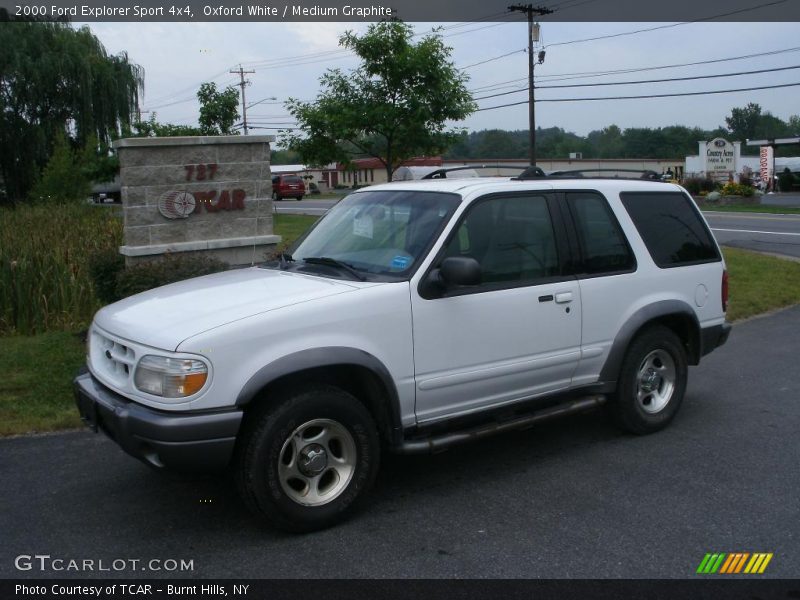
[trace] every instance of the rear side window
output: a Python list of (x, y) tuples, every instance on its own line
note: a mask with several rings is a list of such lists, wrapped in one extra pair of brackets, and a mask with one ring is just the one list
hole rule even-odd
[(616, 273), (631, 271), (635, 268), (635, 260), (621, 229), (604, 197), (596, 193), (588, 192), (570, 192), (566, 194), (570, 211), (577, 233), (583, 259), (582, 271), (589, 275)]
[(641, 236), (654, 262), (661, 268), (666, 268), (688, 264), (719, 261), (720, 257), (710, 232), (701, 219), (697, 210), (682, 192), (625, 192), (620, 194), (623, 203)]

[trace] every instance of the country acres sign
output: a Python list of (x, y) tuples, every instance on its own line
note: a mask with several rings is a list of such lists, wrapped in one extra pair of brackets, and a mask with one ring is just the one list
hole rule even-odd
[(715, 174), (726, 173), (735, 171), (735, 149), (733, 144), (722, 138), (716, 138), (706, 143), (705, 171), (709, 174)]

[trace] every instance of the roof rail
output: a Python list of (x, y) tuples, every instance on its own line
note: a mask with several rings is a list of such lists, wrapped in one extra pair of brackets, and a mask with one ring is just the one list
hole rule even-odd
[[(585, 169), (554, 171), (546, 175), (530, 170), (525, 171), (517, 178), (521, 180), (529, 179), (554, 178), (552, 179), (565, 178), (619, 179), (643, 180), (654, 181), (662, 181), (661, 175), (652, 170), (644, 169), (585, 168)], [(599, 175), (590, 175), (595, 173), (599, 173)], [(627, 175), (629, 174), (636, 174), (637, 176)]]
[(423, 176), (421, 179), (438, 179), (447, 178), (447, 173), (457, 171), (481, 169), (513, 169), (522, 170), (523, 174), (534, 169), (540, 173), (540, 177), (546, 176), (544, 171), (538, 167), (515, 165), (489, 164), (477, 164), (455, 167), (444, 167), (431, 172)]

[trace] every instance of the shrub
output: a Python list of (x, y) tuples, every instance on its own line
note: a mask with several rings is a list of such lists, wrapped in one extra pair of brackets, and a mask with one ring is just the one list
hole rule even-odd
[(703, 192), (707, 194), (717, 189), (717, 183), (713, 180), (709, 178), (694, 177), (692, 178), (687, 178), (683, 183), (683, 187), (693, 195), (704, 195)]
[(114, 249), (102, 252), (98, 252), (92, 255), (89, 260), (89, 272), (97, 297), (102, 303), (107, 304), (114, 302), (120, 299), (117, 294), (117, 278), (120, 272), (125, 268), (124, 257)]
[(789, 168), (787, 166), (778, 176), (778, 186), (781, 192), (791, 192), (794, 182), (794, 177)]
[(115, 295), (120, 299), (167, 284), (226, 270), (229, 266), (217, 259), (198, 255), (173, 255), (167, 254), (162, 258), (140, 263), (129, 267), (119, 272), (116, 278)]
[(754, 195), (754, 189), (750, 186), (732, 182), (728, 182), (722, 187), (721, 191), (722, 195), (731, 196), (738, 196), (749, 197)]

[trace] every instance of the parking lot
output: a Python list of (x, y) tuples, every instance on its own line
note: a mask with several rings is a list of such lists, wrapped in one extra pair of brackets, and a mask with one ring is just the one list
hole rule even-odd
[(113, 576), (296, 578), (406, 577), (592, 578), (597, 577), (691, 578), (706, 552), (774, 552), (766, 577), (793, 577), (800, 559), (800, 447), (797, 443), (800, 415), (795, 374), (800, 307), (736, 325), (728, 343), (691, 371), (686, 403), (671, 428), (646, 438), (620, 434), (597, 413), (553, 422), (431, 456), (386, 457), (376, 487), (358, 516), (337, 528), (305, 536), (284, 535), (267, 528), (248, 514), (227, 478), (156, 473), (125, 455), (111, 442), (88, 431), (0, 440), (0, 476), (2, 483), (0, 577), (110, 576), (94, 572), (16, 571), (13, 560), (20, 554), (45, 554), (66, 559), (162, 559), (192, 560), (192, 572), (143, 572), (128, 568)]

